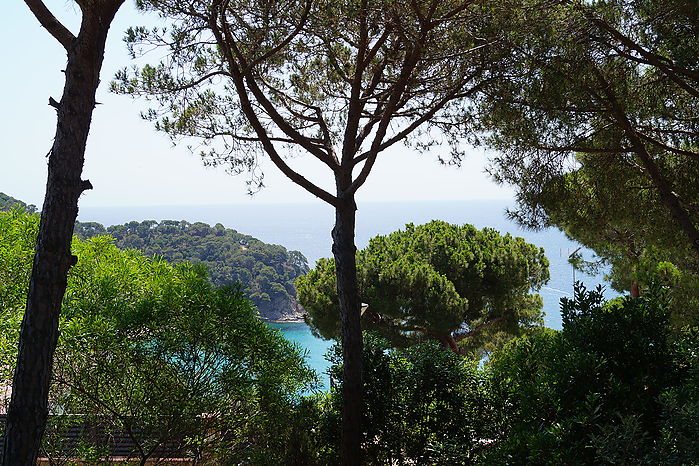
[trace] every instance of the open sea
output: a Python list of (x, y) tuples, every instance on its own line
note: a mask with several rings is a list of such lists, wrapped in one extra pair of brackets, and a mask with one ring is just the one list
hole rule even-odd
[[(560, 298), (572, 295), (574, 280), (582, 281), (589, 289), (603, 283), (603, 276), (592, 277), (574, 272), (568, 261), (568, 256), (581, 246), (567, 239), (564, 234), (554, 228), (536, 232), (521, 229), (506, 217), (506, 208), (515, 208), (514, 201), (480, 201), (425, 201), (370, 203), (358, 203), (356, 241), (358, 248), (364, 248), (371, 237), (401, 229), (407, 223), (421, 224), (436, 219), (458, 224), (470, 223), (479, 228), (489, 227), (524, 238), (529, 242), (544, 248), (550, 263), (551, 281), (539, 291), (544, 301), (545, 320), (547, 327), (561, 329)], [(319, 201), (313, 204), (247, 204), (184, 206), (80, 207), (79, 221), (95, 221), (106, 225), (121, 224), (134, 220), (185, 220), (191, 222), (199, 221), (213, 225), (218, 223), (269, 243), (279, 244), (290, 250), (297, 250), (305, 254), (312, 268), (318, 258), (331, 257), (331, 230), (335, 219), (332, 208)], [(322, 374), (328, 365), (323, 356), (332, 343), (315, 338), (304, 323), (269, 324), (278, 329), (290, 340), (307, 350), (309, 365)], [(593, 257), (592, 252), (583, 248), (579, 250), (587, 260)], [(617, 296), (612, 290), (607, 289), (608, 297)]]

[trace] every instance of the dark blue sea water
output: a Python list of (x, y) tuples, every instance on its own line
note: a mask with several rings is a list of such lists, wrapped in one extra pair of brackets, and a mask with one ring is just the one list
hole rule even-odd
[[(592, 277), (574, 273), (568, 261), (569, 255), (579, 248), (578, 244), (567, 239), (564, 234), (554, 229), (537, 232), (523, 230), (505, 216), (506, 209), (515, 207), (512, 201), (435, 201), (372, 203), (358, 204), (356, 240), (358, 248), (363, 248), (371, 237), (401, 229), (407, 223), (421, 224), (436, 219), (459, 224), (469, 223), (479, 228), (489, 227), (521, 237), (543, 248), (550, 262), (551, 281), (539, 292), (543, 296), (546, 326), (561, 329), (559, 298), (572, 295), (573, 279), (581, 280), (590, 288), (602, 283), (602, 276)], [(308, 259), (311, 267), (319, 257), (331, 257), (331, 240), (330, 233), (334, 220), (334, 213), (330, 207), (320, 201), (316, 204), (249, 204), (194, 206), (115, 207), (81, 208), (79, 221), (96, 221), (105, 225), (120, 224), (133, 220), (175, 220), (200, 221), (211, 224), (221, 223), (242, 233), (251, 235), (269, 243), (281, 244), (288, 249), (301, 251)], [(330, 343), (315, 338), (304, 324), (273, 324), (289, 339), (298, 343), (309, 351), (309, 363), (317, 370), (323, 372), (328, 365), (322, 357)], [(593, 253), (582, 249), (584, 257), (591, 258)], [(610, 298), (615, 293), (608, 291)]]

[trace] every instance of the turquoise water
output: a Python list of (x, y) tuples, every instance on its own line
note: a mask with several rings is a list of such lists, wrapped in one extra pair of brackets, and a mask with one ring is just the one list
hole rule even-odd
[(306, 351), (306, 359), (308, 363), (318, 374), (323, 387), (326, 391), (329, 387), (329, 377), (325, 373), (329, 366), (325, 356), (333, 342), (320, 339), (313, 336), (308, 326), (304, 322), (298, 323), (267, 323), (272, 328), (277, 329), (290, 341), (297, 344)]
[[(569, 240), (558, 230), (552, 229), (536, 232), (521, 229), (505, 216), (506, 209), (515, 207), (514, 201), (435, 201), (372, 203), (359, 203), (357, 212), (356, 243), (359, 248), (365, 247), (371, 237), (401, 229), (407, 223), (421, 224), (436, 219), (458, 224), (470, 223), (479, 228), (489, 227), (521, 237), (543, 248), (550, 262), (551, 281), (539, 291), (544, 301), (545, 322), (548, 327), (561, 329), (561, 320), (559, 306), (560, 298), (572, 295), (573, 279), (582, 280), (589, 289), (603, 282), (601, 277), (575, 276), (567, 258), (580, 244)], [(313, 204), (250, 204), (203, 206), (173, 206), (80, 208), (79, 221), (97, 221), (105, 225), (120, 224), (133, 220), (174, 220), (201, 221), (213, 225), (218, 223), (269, 243), (280, 244), (288, 249), (300, 251), (307, 257), (311, 268), (319, 258), (331, 256), (331, 240), (330, 233), (335, 215), (330, 207), (320, 202)], [(270, 324), (283, 332), (288, 339), (297, 343), (308, 351), (308, 363), (322, 375), (328, 365), (323, 356), (331, 343), (315, 338), (304, 323)], [(583, 248), (581, 252), (586, 259), (592, 258), (592, 252)], [(608, 290), (607, 297), (616, 295)], [(323, 379), (327, 385), (327, 376), (323, 375)]]

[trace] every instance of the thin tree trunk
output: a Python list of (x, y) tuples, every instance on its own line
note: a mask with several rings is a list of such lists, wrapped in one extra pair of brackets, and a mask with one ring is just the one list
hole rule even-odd
[(58, 336), (58, 323), (62, 300), (65, 292), (68, 271), (78, 258), (71, 255), (70, 248), (74, 225), (78, 211), (78, 198), (83, 191), (91, 188), (90, 182), (81, 180), (85, 148), (93, 111), (108, 28), (122, 1), (113, 1), (107, 9), (95, 4), (89, 12), (83, 11), (80, 33), (68, 49), (64, 91), (60, 102), (50, 101), (57, 111), (57, 127), (54, 142), (49, 156), (47, 184), (24, 317), (22, 322), (17, 363), (13, 381), (12, 396), (8, 411), (4, 457), (4, 465), (35, 465), (48, 413), (48, 397), (53, 358)]
[(636, 298), (640, 297), (640, 289), (639, 284), (638, 282), (634, 280), (631, 285), (630, 291), (630, 295), (632, 298)]
[(343, 396), (341, 457), (343, 466), (361, 465), (362, 382), (362, 337), (360, 319), (360, 302), (358, 291), (356, 269), (356, 248), (354, 240), (356, 205), (353, 198), (340, 199), (336, 209), (336, 222), (332, 232), (333, 242), (332, 249), (336, 267), (337, 287), (340, 308), (343, 357)]

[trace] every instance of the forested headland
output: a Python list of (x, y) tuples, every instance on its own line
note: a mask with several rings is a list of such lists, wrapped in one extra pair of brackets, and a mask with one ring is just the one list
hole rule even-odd
[(96, 222), (77, 222), (75, 232), (78, 237), (89, 238), (98, 235), (108, 235), (114, 238), (117, 247), (138, 249), (147, 255), (157, 255), (173, 263), (188, 262), (204, 264), (213, 284), (219, 286), (241, 284), (248, 298), (254, 303), (262, 317), (269, 320), (298, 320), (302, 318), (302, 311), (296, 299), (295, 279), (308, 271), (307, 259), (298, 251), (289, 251), (283, 246), (265, 243), (260, 240), (225, 227), (219, 223), (213, 226), (199, 222), (164, 220), (160, 222), (149, 220), (141, 222), (133, 222), (106, 227)]
[[(296, 299), (295, 279), (309, 271), (306, 258), (298, 251), (289, 251), (282, 246), (267, 243), (218, 224), (212, 226), (198, 222), (164, 220), (160, 222), (148, 220), (141, 222), (134, 221), (120, 225), (105, 226), (95, 222), (76, 222), (74, 234), (83, 240), (101, 235), (108, 235), (114, 238), (115, 245), (122, 249), (136, 249), (148, 256), (157, 255), (172, 263), (189, 262), (206, 266), (211, 283), (217, 286), (234, 286), (240, 284), (245, 294), (255, 305), (262, 318), (269, 320), (301, 320), (303, 312)], [(0, 192), (0, 210), (7, 210), (13, 206), (18, 206), (33, 212), (37, 208)]]

